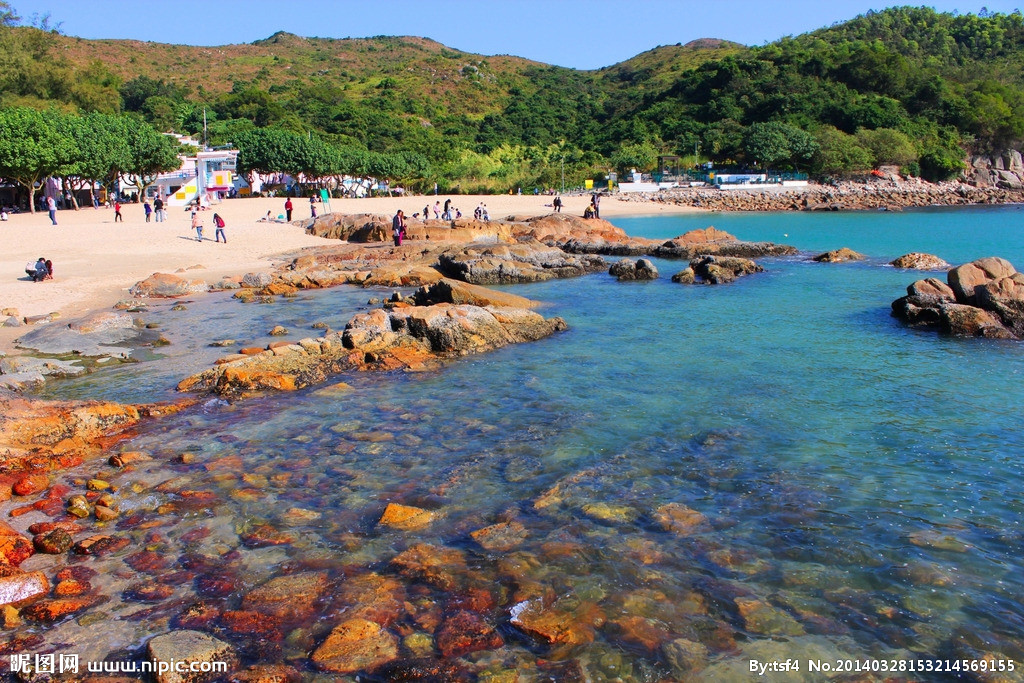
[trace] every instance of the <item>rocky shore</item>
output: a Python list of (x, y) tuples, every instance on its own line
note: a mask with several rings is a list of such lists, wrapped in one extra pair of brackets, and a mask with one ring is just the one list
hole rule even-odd
[(1024, 202), (1024, 190), (1019, 187), (981, 187), (957, 181), (930, 183), (921, 180), (883, 179), (872, 179), (861, 182), (847, 181), (831, 185), (811, 185), (807, 187), (723, 190), (710, 188), (685, 188), (665, 190), (654, 193), (640, 193), (620, 195), (619, 201), (693, 207), (710, 211), (828, 211), (851, 210), (896, 210), (934, 206), (994, 205)]

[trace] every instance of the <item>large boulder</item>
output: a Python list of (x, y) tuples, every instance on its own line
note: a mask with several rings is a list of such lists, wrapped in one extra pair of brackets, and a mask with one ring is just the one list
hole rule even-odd
[(1018, 273), (1007, 260), (996, 257), (987, 257), (955, 268), (947, 274), (948, 285), (934, 278), (916, 281), (907, 288), (908, 295), (892, 302), (893, 315), (912, 325), (933, 326), (957, 336), (978, 336), (992, 338), (1024, 338), (1024, 274)]
[(129, 290), (131, 295), (137, 297), (164, 298), (174, 298), (207, 291), (211, 288), (206, 282), (198, 280), (188, 280), (177, 275), (162, 273), (155, 273), (148, 278), (137, 283)]
[[(159, 671), (153, 676), (156, 683), (201, 683), (222, 677), (226, 672), (222, 670), (214, 670), (214, 665), (225, 665), (228, 671), (238, 664), (237, 655), (229, 644), (203, 632), (191, 630), (176, 630), (150, 639), (147, 645), (148, 659), (159, 669), (171, 669)], [(177, 671), (177, 667), (170, 666), (171, 662), (194, 664), (196, 671), (191, 671), (192, 666), (186, 666), (183, 671)]]
[(327, 239), (336, 239), (346, 241), (363, 243), (374, 242), (391, 242), (391, 233), (392, 217), (382, 214), (347, 214), (329, 213), (317, 217), (306, 229), (307, 234), (318, 236)]
[(580, 276), (604, 268), (605, 262), (600, 256), (568, 254), (557, 247), (547, 246), (534, 240), (527, 240), (516, 244), (477, 245), (450, 249), (439, 255), (437, 267), (445, 276), (478, 285), (495, 284), (512, 284), (543, 281), (559, 278)]
[(613, 264), (609, 270), (609, 274), (615, 277), (620, 281), (643, 281), (654, 280), (658, 278), (659, 274), (657, 269), (652, 262), (647, 259), (640, 259), (635, 261), (627, 260), (621, 260)]
[(993, 281), (1012, 276), (1017, 271), (1007, 260), (997, 257), (986, 257), (958, 267), (950, 271), (947, 277), (948, 283), (955, 293), (957, 301), (966, 304), (974, 305), (976, 301), (976, 290)]
[(491, 305), (520, 308), (533, 308), (537, 306), (538, 302), (506, 292), (498, 291), (481, 286), (445, 278), (435, 283), (423, 286), (415, 292), (414, 299), (417, 305), (424, 306), (439, 303), (466, 304), (478, 306), (487, 306)]

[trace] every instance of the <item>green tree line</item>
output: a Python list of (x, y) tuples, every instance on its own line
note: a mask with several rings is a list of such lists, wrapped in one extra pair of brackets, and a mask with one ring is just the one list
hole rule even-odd
[[(944, 14), (927, 8), (903, 7), (868, 13), (832, 27), (758, 47), (712, 51), (713, 59), (654, 59), (651, 54), (591, 73), (530, 63), (502, 68), (451, 50), (431, 55), (419, 47), (393, 64), (386, 59), (403, 44), (398, 38), (369, 39), (363, 49), (380, 55), (378, 72), (355, 74), (321, 56), (288, 58), (284, 38), (272, 37), (275, 54), (256, 75), (217, 92), (144, 73), (118, 79), (101, 62), (71, 63), (54, 47), (59, 36), (51, 29), (21, 25), (12, 11), (0, 17), (0, 104), (81, 114), (132, 114), (160, 131), (206, 135), (211, 145), (236, 145), (246, 172), (273, 170), (318, 178), (344, 173), (373, 175), (427, 188), (435, 182), (448, 191), (494, 191), (575, 184), (614, 170), (653, 170), (659, 154), (677, 154), (686, 159), (805, 171), (824, 177), (862, 172), (884, 163), (930, 179), (951, 178), (961, 171), (967, 154), (999, 152), (1024, 141), (1024, 21), (1019, 13)], [(442, 98), (422, 74), (449, 63), (464, 64)], [(290, 78), (271, 81), (268, 74), (289, 59)]]

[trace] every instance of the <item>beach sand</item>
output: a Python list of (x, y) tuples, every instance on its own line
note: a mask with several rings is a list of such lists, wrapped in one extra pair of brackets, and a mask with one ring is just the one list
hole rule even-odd
[[(51, 225), (47, 212), (14, 214), (0, 226), (5, 247), (0, 260), (0, 309), (15, 308), (21, 318), (59, 312), (64, 319), (109, 306), (129, 297), (128, 288), (156, 272), (172, 273), (187, 269), (189, 278), (213, 282), (225, 276), (270, 270), (286, 254), (305, 247), (330, 245), (332, 241), (306, 235), (302, 227), (289, 224), (257, 222), (270, 210), (274, 216), (284, 213), (284, 198), (249, 198), (227, 200), (201, 213), (204, 220), (204, 242), (197, 242), (190, 226), (190, 213), (179, 207), (167, 209), (168, 221), (145, 223), (142, 204), (127, 204), (122, 207), (123, 222), (114, 223), (114, 210), (109, 208), (57, 211), (58, 226)], [(467, 218), (481, 201), (486, 204), (491, 218), (550, 214), (552, 196), (464, 196), (450, 197)], [(446, 195), (332, 200), (330, 208), (335, 213), (378, 213), (393, 215), (400, 207), (409, 216), (448, 197)], [(602, 217), (693, 212), (693, 208), (668, 205), (627, 203), (605, 196), (600, 205)], [(34, 283), (24, 273), (25, 265), (41, 256), (54, 262), (54, 280)], [(565, 196), (563, 211), (581, 216), (589, 201), (589, 196)], [(0, 329), (0, 351), (10, 351), (14, 339), (27, 328), (4, 327)], [(216, 211), (226, 220), (227, 244), (215, 242), (212, 216)], [(308, 199), (294, 199), (293, 220), (310, 218)], [(318, 203), (317, 211), (321, 214), (327, 209)]]

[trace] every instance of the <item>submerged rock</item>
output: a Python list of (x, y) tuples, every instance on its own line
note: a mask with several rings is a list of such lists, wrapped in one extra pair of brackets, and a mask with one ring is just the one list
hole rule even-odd
[[(147, 644), (147, 657), (155, 664), (172, 662), (185, 662), (201, 664), (225, 663), (229, 670), (237, 665), (237, 655), (229, 644), (203, 632), (188, 630), (176, 630), (150, 639)], [(201, 683), (221, 677), (223, 673), (214, 671), (206, 673), (188, 671), (180, 673), (173, 670), (155, 674), (156, 683)]]
[(672, 276), (672, 282), (687, 284), (703, 283), (708, 284), (720, 284), (732, 282), (740, 277), (754, 273), (763, 272), (764, 268), (753, 261), (745, 258), (724, 256), (705, 255), (691, 261), (688, 268)]
[(398, 658), (398, 638), (393, 634), (374, 622), (357, 618), (343, 622), (334, 628), (323, 643), (313, 652), (311, 659), (317, 668), (334, 673), (347, 674), (365, 670), (371, 671), (386, 663)]
[(401, 530), (414, 530), (426, 527), (433, 521), (434, 514), (430, 511), (415, 507), (402, 505), (394, 503), (389, 503), (378, 522), (380, 525)]

